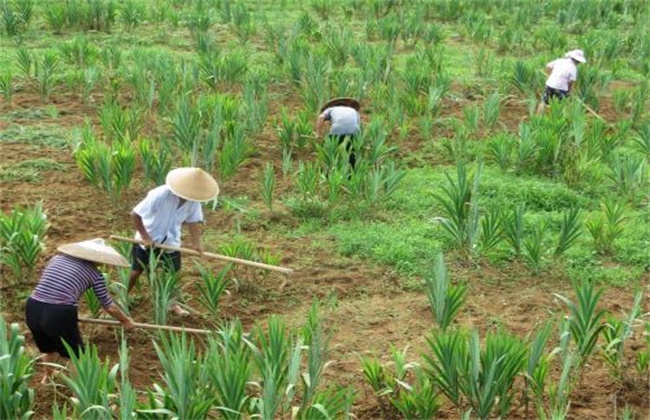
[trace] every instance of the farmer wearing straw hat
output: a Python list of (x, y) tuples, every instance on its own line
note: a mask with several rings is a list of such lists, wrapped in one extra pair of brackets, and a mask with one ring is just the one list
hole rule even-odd
[(323, 126), (327, 120), (330, 124), (329, 136), (337, 138), (340, 144), (346, 143), (346, 149), (349, 154), (349, 162), (352, 169), (355, 167), (356, 159), (353, 149), (353, 142), (360, 131), (360, 102), (351, 98), (337, 98), (331, 100), (321, 107), (320, 114), (317, 120), (316, 127), (316, 134), (319, 139), (322, 135)]
[[(166, 252), (156, 248), (156, 243), (177, 247), (181, 247), (181, 228), (184, 223), (189, 228), (191, 247), (202, 253), (203, 249), (201, 241), (201, 225), (203, 221), (201, 202), (206, 202), (216, 198), (219, 192), (217, 181), (203, 169), (191, 167), (173, 169), (168, 173), (165, 184), (149, 191), (146, 197), (135, 206), (131, 213), (132, 220), (136, 230), (136, 239), (141, 240), (142, 244), (135, 244), (132, 249), (132, 264), (128, 291), (132, 290), (143, 271), (149, 268), (151, 255), (160, 260), (165, 268), (174, 273), (179, 273), (181, 266), (181, 256), (179, 251)], [(169, 308), (178, 315), (188, 315), (186, 311), (175, 300)]]
[[(104, 310), (117, 319), (128, 329), (133, 328), (133, 322), (113, 302), (108, 292), (104, 277), (97, 267), (101, 264), (129, 267), (128, 261), (113, 248), (105, 244), (101, 238), (63, 245), (58, 247), (59, 254), (54, 256), (47, 264), (36, 287), (26, 302), (26, 321), (39, 350), (43, 354), (42, 361), (49, 364), (55, 361), (57, 353), (65, 358), (69, 358), (69, 353), (62, 341), (67, 343), (76, 356), (84, 346), (77, 323), (78, 317), (77, 304), (84, 292), (92, 288)], [(46, 383), (51, 373), (51, 369), (47, 367), (41, 383)]]
[(552, 97), (561, 100), (569, 96), (574, 84), (577, 79), (577, 66), (581, 63), (586, 63), (586, 59), (582, 50), (576, 49), (566, 53), (564, 58), (557, 59), (551, 62), (546, 65), (546, 72), (548, 76), (545, 91), (543, 97), (543, 101), (540, 105), (538, 112), (543, 112), (545, 105), (549, 104)]

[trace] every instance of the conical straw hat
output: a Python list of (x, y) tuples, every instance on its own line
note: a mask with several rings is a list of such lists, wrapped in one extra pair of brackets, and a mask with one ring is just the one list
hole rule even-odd
[(169, 172), (166, 178), (166, 184), (172, 191), (176, 195), (182, 198), (190, 201), (203, 202), (213, 200), (219, 193), (219, 188), (216, 180), (209, 174), (200, 168), (190, 167), (184, 167), (175, 169)]
[(361, 106), (359, 101), (355, 99), (347, 97), (339, 97), (341, 98), (336, 98), (329, 101), (322, 106), (320, 110), (321, 113), (327, 109), (336, 106), (344, 106), (353, 108), (359, 112)]
[(99, 238), (80, 242), (61, 245), (56, 249), (61, 253), (85, 260), (102, 264), (106, 264), (123, 267), (129, 267), (130, 265), (127, 259), (120, 254), (113, 248), (105, 244), (104, 240)]

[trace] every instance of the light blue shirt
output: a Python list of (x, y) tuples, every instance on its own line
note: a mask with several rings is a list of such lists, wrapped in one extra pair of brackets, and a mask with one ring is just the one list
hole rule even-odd
[(354, 108), (343, 106), (335, 106), (326, 109), (321, 115), (325, 120), (331, 122), (330, 134), (335, 135), (355, 135), (359, 133), (360, 129), (360, 117), (358, 112)]
[[(178, 247), (181, 245), (181, 227), (183, 223), (195, 223), (203, 221), (203, 214), (200, 202), (186, 201), (179, 207), (181, 198), (175, 195), (165, 184), (150, 191), (145, 198), (134, 207), (133, 212), (137, 214), (141, 217), (145, 229), (155, 243), (163, 244)], [(139, 232), (136, 232), (136, 239), (141, 239)]]

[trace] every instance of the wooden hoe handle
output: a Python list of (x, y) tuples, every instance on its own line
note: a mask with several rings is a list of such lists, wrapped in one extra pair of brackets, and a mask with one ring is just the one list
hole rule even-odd
[[(293, 269), (271, 265), (237, 258), (222, 255), (208, 252), (203, 252), (203, 256), (222, 260), (238, 264), (246, 265), (263, 269), (280, 272), (286, 274), (292, 274)], [(154, 244), (154, 247), (165, 250), (172, 251), (178, 251), (192, 255), (200, 256), (201, 254), (197, 251), (191, 249), (160, 244)], [(116, 235), (111, 235), (110, 239), (118, 240), (138, 244), (142, 244), (142, 241), (134, 238), (124, 237)]]
[[(179, 332), (183, 332), (201, 334), (211, 334), (213, 331), (208, 330), (162, 325), (139, 323), (133, 323), (137, 329), (138, 328), (156, 330), (162, 330)], [(84, 323), (104, 325), (115, 326), (122, 326), (122, 323), (117, 321), (104, 319), (84, 318), (79, 318), (78, 321)]]

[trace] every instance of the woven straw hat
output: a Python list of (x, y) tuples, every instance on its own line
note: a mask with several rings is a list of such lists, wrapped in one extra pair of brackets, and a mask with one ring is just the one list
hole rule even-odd
[(582, 50), (577, 49), (567, 52), (565, 56), (566, 58), (570, 58), (581, 63), (586, 63), (586, 59)]
[(359, 112), (361, 106), (359, 101), (355, 99), (347, 97), (342, 97), (340, 98), (336, 98), (331, 100), (323, 105), (320, 110), (321, 113), (327, 109), (336, 106), (344, 106), (353, 108)]
[(185, 167), (175, 169), (169, 172), (166, 178), (166, 184), (172, 191), (176, 195), (186, 200), (200, 202), (205, 202), (214, 199), (219, 193), (219, 188), (216, 180), (209, 174), (200, 168), (192, 167)]
[(61, 253), (81, 259), (97, 263), (113, 265), (123, 267), (129, 267), (130, 265), (127, 259), (120, 254), (113, 248), (105, 244), (104, 240), (100, 238), (96, 238), (94, 239), (80, 242), (61, 245), (56, 249)]

